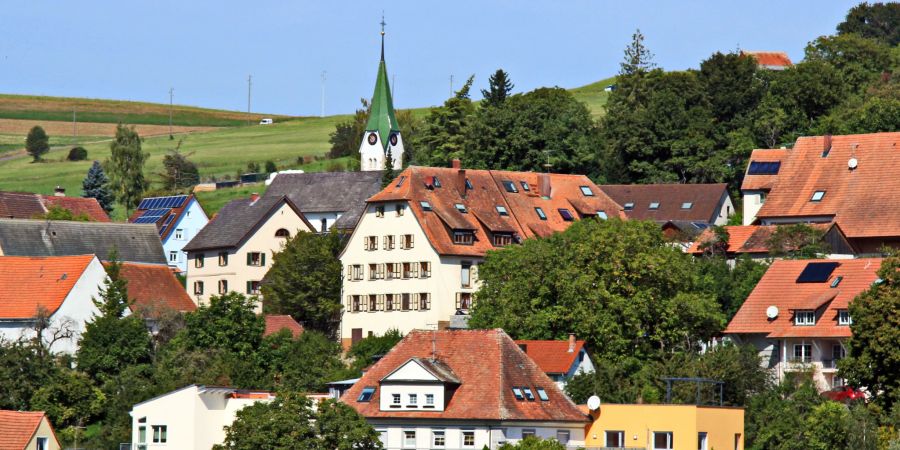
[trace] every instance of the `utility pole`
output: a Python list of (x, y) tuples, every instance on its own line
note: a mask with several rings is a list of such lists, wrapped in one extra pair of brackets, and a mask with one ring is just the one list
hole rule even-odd
[(169, 94), (170, 98), (169, 119), (169, 130), (170, 140), (174, 139), (172, 127), (173, 117), (173, 102), (174, 88), (170, 87)]
[(250, 118), (251, 110), (251, 103), (252, 81), (252, 75), (248, 75), (248, 84), (247, 107), (247, 115), (248, 125), (250, 125), (251, 121), (251, 116)]
[(77, 106), (73, 106), (73, 145), (77, 145)]
[(323, 70), (321, 74), (321, 112), (320, 116), (325, 118), (325, 105), (326, 83), (326, 71)]
[(450, 96), (453, 97), (454, 95), (453, 84), (454, 78), (452, 74), (450, 76)]

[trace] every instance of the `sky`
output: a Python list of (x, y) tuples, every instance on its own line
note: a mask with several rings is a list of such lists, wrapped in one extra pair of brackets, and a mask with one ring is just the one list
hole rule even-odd
[(798, 62), (808, 41), (833, 32), (856, 1), (830, 0), (752, 1), (636, 0), (600, 1), (462, 0), (450, 2), (411, 1), (278, 1), (249, 2), (200, 0), (74, 1), (29, 0), (6, 3), (0, 19), (0, 93), (119, 99), (168, 103), (171, 87), (177, 104), (246, 111), (248, 76), (252, 75), (251, 111), (270, 114), (319, 115), (322, 109), (322, 71), (325, 75), (325, 114), (352, 113), (361, 98), (372, 96), (379, 55), (381, 11), (386, 23), (386, 59), (397, 109), (441, 104), (450, 94), (452, 74), (457, 90), (468, 76), (475, 74), (474, 99), (498, 67), (508, 71), (518, 93), (544, 86), (576, 87), (615, 75), (634, 30), (640, 28), (658, 66), (668, 70), (695, 68), (713, 52), (741, 49), (785, 51)]

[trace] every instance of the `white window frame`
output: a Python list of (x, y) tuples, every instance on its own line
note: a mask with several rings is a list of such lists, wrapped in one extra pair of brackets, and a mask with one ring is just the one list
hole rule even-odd
[[(557, 430), (556, 433), (556, 439), (559, 443), (563, 445), (567, 445), (571, 439), (571, 431), (569, 430)], [(564, 439), (562, 438), (564, 435)]]
[(434, 394), (425, 394), (425, 407), (433, 407), (435, 403), (435, 401)]
[[(674, 441), (674, 433), (671, 431), (654, 431), (652, 435), (653, 442), (651, 444), (653, 450), (672, 450), (674, 447), (673, 443)], [(666, 435), (667, 443), (665, 447), (657, 447), (656, 442), (656, 438), (658, 434)]]
[[(417, 442), (416, 430), (403, 430), (403, 448), (416, 448)], [(412, 435), (412, 441), (410, 444), (409, 437), (409, 433), (413, 434)]]
[[(623, 430), (604, 430), (604, 447), (612, 447), (614, 448), (619, 447), (623, 447), (625, 444), (625, 436)], [(615, 433), (618, 438), (618, 443), (614, 444), (609, 442), (609, 433)]]
[(418, 407), (418, 398), (417, 394), (413, 393), (409, 393), (411, 394), (408, 394), (408, 406), (411, 407)]
[[(442, 429), (438, 430), (432, 430), (432, 448), (444, 448), (446, 445), (446, 431)], [(438, 437), (440, 437), (441, 442), (438, 444)]]
[(36, 437), (35, 441), (36, 445), (36, 450), (49, 450), (49, 438), (44, 436), (39, 436), (41, 437)]
[(183, 229), (176, 229), (174, 233), (175, 234), (174, 236), (176, 240), (184, 240), (184, 238)]
[(852, 325), (852, 318), (850, 315), (849, 310), (843, 309), (838, 310), (838, 325), (845, 326)]
[[(476, 441), (475, 430), (461, 430), (460, 437), (460, 446), (463, 448), (474, 448)], [(466, 437), (471, 435), (472, 440), (472, 444), (466, 444)]]
[(170, 263), (175, 263), (179, 262), (179, 256), (178, 251), (170, 251), (169, 254), (169, 258), (168, 258)]
[[(792, 357), (794, 362), (805, 363), (812, 363), (812, 344), (806, 343), (801, 343), (799, 344), (793, 344), (793, 350)], [(797, 348), (801, 349), (799, 357), (797, 354)]]
[(152, 425), (152, 443), (156, 444), (161, 443), (167, 443), (167, 425)]
[(798, 326), (812, 326), (816, 324), (815, 310), (796, 310), (795, 313), (795, 320), (794, 324)]

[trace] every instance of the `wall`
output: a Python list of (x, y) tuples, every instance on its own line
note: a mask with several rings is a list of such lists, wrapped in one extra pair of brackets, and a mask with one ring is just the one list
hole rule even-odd
[(719, 226), (726, 225), (730, 216), (736, 212), (732, 201), (727, 192), (723, 194), (722, 198), (719, 203), (718, 208), (718, 215), (712, 219), (712, 224)]
[[(195, 237), (198, 232), (207, 224), (209, 220), (196, 198), (192, 197), (189, 204), (174, 224), (169, 224), (173, 230), (182, 229), (182, 238), (177, 240), (175, 231), (172, 232), (163, 244), (164, 253), (170, 266), (176, 267), (182, 272), (187, 271), (187, 253), (182, 251), (182, 248)], [(174, 251), (178, 253), (178, 259), (176, 263), (172, 263), (170, 259), (170, 253)]]
[(673, 433), (674, 450), (698, 450), (698, 432), (707, 432), (708, 449), (729, 450), (734, 448), (735, 433), (741, 434), (737, 450), (743, 450), (743, 409), (737, 408), (707, 407), (699, 407), (692, 405), (669, 405), (603, 404), (597, 412), (592, 413), (594, 421), (586, 427), (585, 447), (605, 447), (605, 431), (624, 431), (625, 445), (629, 448), (652, 448), (653, 431)]
[(61, 448), (58, 441), (56, 440), (55, 435), (47, 417), (45, 416), (40, 423), (37, 430), (29, 443), (26, 445), (25, 450), (37, 450), (37, 438), (42, 437), (47, 438), (47, 450), (60, 450)]
[[(383, 145), (383, 140), (376, 130), (371, 132), (366, 132), (360, 146), (361, 171), (383, 170), (384, 166), (384, 160), (387, 152)], [(396, 146), (390, 146), (392, 155), (394, 162), (394, 169), (399, 171), (402, 167), (402, 158), (404, 150), (402, 134), (397, 134), (398, 141)], [(369, 134), (373, 134), (377, 137), (375, 145), (369, 144), (368, 140)]]
[(334, 224), (343, 214), (343, 212), (303, 212), (306, 218), (317, 232), (322, 232), (321, 227), (321, 220), (326, 220), (326, 231), (330, 230)]
[(756, 220), (756, 216), (763, 204), (766, 193), (765, 191), (751, 190), (742, 191), (743, 197), (742, 201), (743, 203), (742, 225), (751, 225)]
[[(387, 442), (383, 442), (385, 450), (397, 450), (413, 448), (404, 446), (404, 431), (416, 431), (416, 449), (427, 449), (432, 448), (433, 431), (445, 431), (445, 443), (444, 450), (474, 449), (479, 450), (486, 446), (490, 449), (497, 449), (502, 442), (515, 443), (521, 439), (523, 428), (533, 429), (538, 437), (548, 439), (557, 437), (557, 430), (566, 430), (570, 432), (570, 439), (567, 448), (584, 447), (584, 428), (578, 424), (564, 423), (557, 424), (535, 423), (520, 423), (492, 421), (472, 421), (468, 422), (436, 419), (438, 420), (411, 420), (405, 424), (391, 421), (369, 421)], [(472, 446), (463, 447), (463, 433), (466, 431), (474, 432), (475, 442)]]

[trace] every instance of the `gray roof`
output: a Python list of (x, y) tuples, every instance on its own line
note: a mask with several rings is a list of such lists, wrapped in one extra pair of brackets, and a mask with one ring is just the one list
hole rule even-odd
[[(236, 247), (248, 236), (252, 233), (259, 223), (284, 202), (296, 210), (296, 206), (289, 198), (282, 196), (264, 196), (254, 202), (250, 199), (242, 199), (234, 200), (225, 205), (214, 217), (182, 250), (189, 251), (195, 251), (208, 249)], [(312, 228), (299, 211), (301, 218), (308, 226)], [(296, 230), (289, 230), (293, 233)]]
[(60, 256), (94, 254), (103, 261), (114, 247), (117, 251), (119, 260), (124, 261), (157, 264), (167, 264), (163, 248), (155, 225), (146, 225), (118, 223), (31, 220), (24, 219), (0, 219), (0, 249), (4, 255), (15, 256)]
[(353, 229), (365, 208), (366, 200), (381, 190), (382, 171), (334, 172), (291, 174), (281, 174), (276, 177), (267, 189), (264, 197), (273, 197), (288, 196), (302, 212), (341, 212), (342, 216), (333, 226), (339, 229)]

